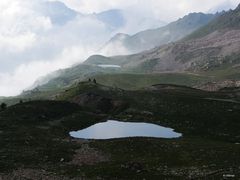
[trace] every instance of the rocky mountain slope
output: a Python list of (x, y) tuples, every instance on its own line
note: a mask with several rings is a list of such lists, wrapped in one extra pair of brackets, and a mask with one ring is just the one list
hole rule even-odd
[[(169, 80), (174, 83), (179, 72), (184, 73), (204, 76), (204, 81), (198, 83), (206, 83), (206, 78), (210, 81), (232, 80), (237, 80), (240, 76), (239, 70), (240, 64), (240, 28), (229, 21), (237, 23), (240, 19), (239, 15), (240, 9), (238, 6), (234, 11), (230, 11), (223, 14), (201, 29), (213, 29), (206, 34), (198, 37), (194, 34), (201, 31), (197, 31), (180, 41), (161, 46), (153, 49), (136, 54), (124, 56), (119, 56), (107, 57), (98, 55), (92, 56), (85, 61), (84, 63), (64, 71), (62, 71), (58, 77), (51, 79), (44, 87), (52, 89), (57, 88), (60, 86), (68, 86), (77, 81), (85, 79), (90, 76), (94, 76), (100, 73), (110, 73), (114, 72), (121, 73), (128, 73), (128, 76), (131, 80), (130, 73), (142, 73), (140, 74), (149, 73), (147, 74), (157, 73), (160, 77), (162, 73), (174, 73), (173, 75), (174, 81)], [(118, 65), (122, 68), (116, 69), (112, 69), (100, 68), (99, 65)], [(127, 38), (129, 35), (118, 35), (122, 38)], [(161, 78), (157, 78), (159, 83), (162, 83)], [(218, 30), (219, 24), (223, 24)], [(180, 83), (176, 83), (182, 85), (187, 85)]]
[(220, 91), (227, 90), (229, 88), (233, 88), (237, 89), (240, 88), (240, 81), (232, 80), (224, 80), (226, 81), (213, 82), (209, 82), (205, 84), (203, 84), (196, 86), (196, 88), (201, 89), (207, 91), (218, 91), (222, 90)]
[(171, 23), (166, 26), (160, 28), (143, 31), (131, 36), (126, 34), (118, 34), (115, 36), (108, 42), (104, 46), (101, 51), (103, 54), (114, 55), (133, 54), (145, 50), (151, 49), (158, 46), (172, 42), (174, 42), (188, 35), (197, 29), (205, 25), (217, 16), (212, 14), (195, 13), (191, 13), (176, 21)]
[[(240, 60), (240, 30), (239, 26), (240, 18), (240, 9), (239, 7), (234, 10), (224, 13), (200, 30), (195, 32), (183, 40), (158, 47), (138, 54), (127, 56), (119, 56), (111, 57), (112, 61), (112, 64), (117, 64), (122, 66), (122, 68), (129, 69), (141, 72), (181, 72), (185, 71), (196, 72), (206, 71), (229, 67), (234, 69), (239, 67)], [(94, 63), (97, 61), (88, 60), (87, 63)], [(107, 61), (109, 61), (108, 57)]]
[(211, 33), (215, 31), (223, 30), (228, 28), (233, 29), (239, 29), (240, 27), (240, 15), (239, 13), (240, 9), (240, 5), (238, 5), (238, 6), (235, 10), (231, 10), (226, 13), (221, 13), (219, 17), (210, 22), (207, 26), (204, 26), (193, 33), (186, 38), (186, 39), (199, 38)]

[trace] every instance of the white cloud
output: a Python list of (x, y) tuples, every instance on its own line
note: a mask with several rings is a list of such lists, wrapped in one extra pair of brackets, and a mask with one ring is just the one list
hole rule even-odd
[(36, 15), (32, 8), (32, 4), (29, 0), (18, 1), (12, 0), (14, 1), (6, 1), (4, 0), (0, 2), (0, 49), (6, 51), (15, 52), (19, 51), (23, 51), (27, 48), (31, 47), (36, 42), (37, 38), (37, 33), (48, 29), (51, 27), (51, 23), (49, 19), (45, 17), (39, 16)]
[(109, 37), (110, 32), (104, 23), (92, 17), (82, 17), (80, 16), (68, 21), (66, 24), (60, 25), (54, 25), (51, 21), (51, 17), (46, 16), (35, 10), (40, 2), (39, 0), (34, 3), (30, 0), (12, 0), (9, 5), (5, 1), (1, 1), (0, 6), (0, 64), (0, 95), (3, 96), (15, 95), (20, 93), (24, 89), (32, 85), (37, 78), (60, 68), (65, 68), (70, 66), (75, 63), (83, 61), (90, 55), (97, 51), (102, 43), (106, 41)]
[(23, 51), (27, 48), (31, 47), (36, 40), (36, 37), (34, 33), (28, 32), (27, 33), (16, 35), (0, 35), (0, 40), (1, 44), (0, 45), (0, 49), (2, 49), (10, 52), (11, 53), (20, 52), (18, 51)]
[[(115, 8), (122, 9), (130, 9), (132, 10), (141, 9), (148, 13), (150, 12), (154, 15), (168, 22), (185, 15), (190, 12), (208, 12), (212, 9), (219, 6), (219, 5), (227, 2), (228, 6), (222, 7), (223, 9), (227, 10), (230, 8), (234, 7), (239, 4), (239, 0), (216, 0), (212, 1), (206, 0), (167, 0), (169, 1), (163, 0), (130, 0), (132, 1), (124, 0), (60, 0), (67, 4), (72, 8), (85, 13), (101, 12), (102, 11)], [(143, 16), (147, 14), (142, 14)]]
[(80, 11), (78, 12), (89, 13), (100, 12), (111, 9), (124, 9), (127, 7), (134, 5), (139, 1), (137, 0), (133, 0), (129, 1), (123, 0), (60, 0), (65, 3), (70, 7), (74, 9)]
[(47, 73), (51, 72), (68, 67), (74, 64), (79, 62), (79, 57), (86, 58), (87, 58), (88, 54), (93, 54), (92, 50), (86, 47), (76, 46), (72, 46), (74, 47), (70, 47), (63, 49), (63, 50), (60, 55), (59, 55), (55, 57), (49, 61), (43, 60), (33, 61), (29, 63), (20, 65), (11, 73), (0, 73), (0, 94), (2, 95), (9, 96), (13, 96), (20, 93), (25, 89), (33, 85), (37, 78), (44, 76)]

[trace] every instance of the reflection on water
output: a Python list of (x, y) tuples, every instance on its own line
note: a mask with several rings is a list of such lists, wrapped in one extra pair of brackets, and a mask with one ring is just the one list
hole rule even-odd
[(182, 136), (182, 134), (174, 132), (174, 130), (170, 128), (166, 128), (158, 125), (146, 123), (137, 123), (123, 122), (111, 120), (109, 120), (109, 121), (101, 123), (96, 124), (83, 130), (70, 132), (70, 135), (75, 138), (88, 139), (111, 139), (116, 138), (137, 137), (145, 137), (164, 138), (177, 138)]

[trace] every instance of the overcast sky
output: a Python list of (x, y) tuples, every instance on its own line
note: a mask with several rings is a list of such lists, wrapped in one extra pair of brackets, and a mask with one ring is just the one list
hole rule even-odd
[[(240, 0), (156, 0), (59, 0), (67, 5), (70, 9), (59, 4), (46, 4), (46, 0), (1, 0), (0, 5), (0, 96), (8, 96), (20, 94), (22, 90), (31, 86), (36, 79), (60, 68), (65, 68), (77, 63), (81, 62), (91, 55), (97, 52), (100, 47), (116, 33), (120, 32), (132, 34), (145, 29), (161, 26), (163, 22), (167, 23), (175, 20), (191, 12), (202, 12), (206, 13), (213, 12), (235, 8)], [(111, 9), (119, 9), (123, 10), (124, 22), (115, 27), (92, 16), (86, 15), (89, 14), (102, 12)], [(63, 19), (61, 13), (65, 15)]]

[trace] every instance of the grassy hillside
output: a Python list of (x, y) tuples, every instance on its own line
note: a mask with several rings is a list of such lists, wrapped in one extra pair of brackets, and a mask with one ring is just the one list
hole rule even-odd
[[(0, 156), (0, 178), (9, 179), (13, 177), (25, 179), (70, 179), (74, 178), (79, 179), (83, 178), (92, 179), (100, 178), (105, 179), (156, 179), (160, 178), (183, 179), (187, 177), (196, 178), (209, 178), (221, 179), (224, 174), (233, 174), (238, 178), (240, 174), (239, 167), (240, 158), (239, 154), (240, 146), (235, 142), (239, 142), (240, 114), (240, 103), (224, 101), (231, 97), (223, 93), (209, 93), (182, 86), (160, 85), (146, 90), (134, 91), (126, 91), (97, 84), (85, 82), (74, 86), (70, 89), (61, 93), (60, 98), (66, 101), (35, 101), (18, 104), (0, 112), (0, 143), (1, 147)], [(146, 138), (130, 138), (106, 140), (77, 140), (69, 137), (69, 131), (82, 129), (107, 119), (116, 119), (124, 121), (150, 122), (174, 128), (179, 132), (183, 133), (183, 137), (176, 139)], [(100, 111), (70, 102), (77, 97), (84, 97), (87, 103), (90, 99), (95, 104), (89, 103), (86, 105), (102, 108), (96, 105), (101, 97), (116, 102), (122, 101), (129, 104), (117, 112), (104, 114)]]
[(173, 84), (180, 85), (193, 86), (197, 84), (202, 83), (208, 80), (208, 78), (204, 76), (191, 74), (177, 73), (171, 73), (167, 74), (162, 73), (164, 74), (110, 74), (105, 74), (94, 76), (98, 83), (113, 87), (117, 87), (123, 89), (129, 90), (133, 90), (145, 88), (155, 84)]
[[(91, 74), (81, 76), (81, 69), (77, 70), (77, 67), (75, 72), (71, 73), (70, 68), (67, 72), (69, 71), (69, 73), (65, 73), (60, 77), (51, 80), (46, 84), (38, 87), (38, 91), (29, 91), (16, 97), (2, 98), (0, 99), (0, 103), (4, 102), (10, 105), (16, 104), (21, 100), (25, 101), (34, 100), (54, 99), (60, 93), (70, 88), (74, 83), (75, 85), (81, 82), (88, 81), (88, 78), (95, 78), (98, 83), (115, 88), (118, 88), (126, 90), (137, 90), (141, 89), (146, 88), (155, 84), (171, 84), (188, 86), (193, 87), (198, 86), (204, 84), (208, 82), (217, 82), (227, 80), (240, 80), (240, 74), (238, 68), (225, 67), (227, 68), (219, 68), (213, 71), (201, 72), (199, 74), (189, 73), (158, 73), (148, 74), (126, 73), (119, 73), (115, 70), (109, 70), (113, 72), (113, 73), (102, 72)], [(63, 84), (57, 84), (60, 82), (66, 82)]]
[[(81, 73), (83, 73), (80, 68), (78, 73), (77, 71), (70, 73), (66, 73), (61, 77), (56, 78), (51, 80), (46, 84), (38, 87), (38, 91), (28, 91), (23, 94), (16, 97), (12, 97), (0, 99), (0, 103), (3, 102), (7, 103), (8, 105), (12, 105), (17, 103), (21, 100), (25, 101), (34, 100), (54, 99), (59, 93), (68, 89), (73, 85), (77, 85), (80, 82), (88, 81), (88, 78), (95, 78), (98, 83), (115, 88), (115, 87), (126, 90), (136, 90), (148, 87), (155, 84), (174, 84), (179, 85), (194, 86), (198, 84), (201, 84), (210, 79), (206, 76), (202, 75), (188, 74), (181, 73), (157, 74), (145, 74), (115, 73), (110, 74), (108, 73), (96, 73), (97, 75), (91, 74), (93, 75), (86, 75), (82, 76)], [(63, 84), (60, 82), (66, 82)]]
[(97, 74), (108, 73), (112, 73), (119, 72), (119, 70), (114, 68), (102, 68), (96, 65), (93, 65), (81, 64), (67, 69), (61, 70), (61, 72), (58, 77), (51, 79), (45, 84), (42, 85), (37, 88), (40, 90), (45, 91), (49, 91), (54, 90), (67, 88), (73, 84), (86, 79), (93, 76)]

